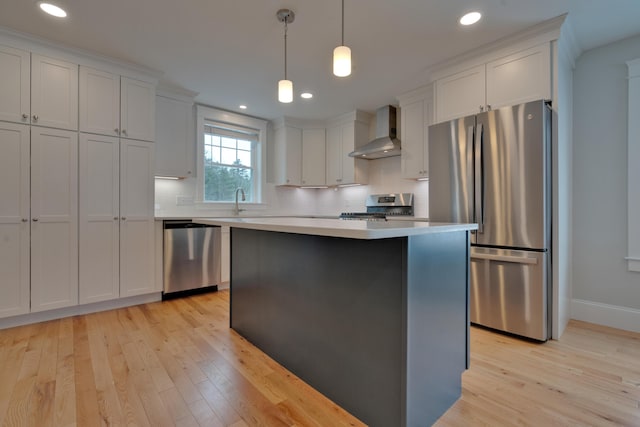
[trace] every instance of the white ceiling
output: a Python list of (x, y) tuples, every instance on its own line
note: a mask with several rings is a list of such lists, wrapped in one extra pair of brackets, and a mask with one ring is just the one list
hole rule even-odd
[[(239, 112), (238, 104), (248, 104), (247, 114), (270, 119), (282, 116), (325, 119), (357, 108), (372, 112), (381, 105), (396, 103), (396, 96), (427, 83), (427, 69), (447, 59), (567, 12), (581, 49), (587, 50), (640, 32), (640, 0), (345, 0), (345, 42), (352, 50), (354, 69), (350, 77), (339, 79), (331, 74), (331, 50), (340, 43), (341, 0), (58, 0), (70, 14), (64, 21), (40, 13), (35, 0), (0, 0), (0, 25), (15, 30), (118, 59), (149, 67), (162, 73), (162, 83), (198, 93), (197, 102)], [(281, 8), (293, 9), (296, 21), (289, 25), (288, 75), (294, 84), (294, 96), (307, 89), (316, 95), (311, 101), (298, 98), (288, 105), (278, 103), (276, 97), (277, 81), (283, 78), (283, 25), (276, 20), (276, 11)], [(469, 10), (480, 10), (485, 17), (473, 28), (462, 28), (457, 23), (458, 16)]]

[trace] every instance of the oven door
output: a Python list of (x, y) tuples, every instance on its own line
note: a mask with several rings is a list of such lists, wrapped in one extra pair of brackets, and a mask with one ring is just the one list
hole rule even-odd
[(548, 275), (548, 252), (529, 251), (471, 247), (470, 304), (470, 322), (542, 341), (547, 340), (550, 336)]

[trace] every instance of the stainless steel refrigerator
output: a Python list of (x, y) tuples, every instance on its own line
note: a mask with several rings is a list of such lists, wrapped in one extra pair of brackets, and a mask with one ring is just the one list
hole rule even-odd
[(542, 341), (550, 338), (551, 255), (551, 108), (545, 101), (535, 101), (515, 106), (506, 107), (451, 121), (429, 126), (429, 221), (477, 223), (479, 227), (472, 237), (470, 280), (470, 319), (473, 323)]

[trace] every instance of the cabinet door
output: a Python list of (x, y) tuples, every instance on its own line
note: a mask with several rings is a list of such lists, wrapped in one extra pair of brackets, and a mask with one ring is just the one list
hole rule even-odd
[(336, 185), (342, 183), (342, 128), (338, 126), (336, 127), (327, 128), (326, 151), (326, 181), (327, 185)]
[(122, 139), (121, 143), (120, 160), (120, 296), (124, 297), (152, 292), (156, 291), (154, 276), (154, 171), (155, 165), (154, 144), (149, 142), (126, 140)]
[(0, 46), (0, 85), (0, 120), (22, 123), (29, 123), (30, 107), (30, 56), (29, 52), (24, 51), (4, 46)]
[(297, 186), (301, 185), (302, 169), (301, 161), (302, 159), (302, 130), (288, 126), (284, 126), (275, 131), (275, 175), (275, 181), (276, 185), (282, 185)]
[(487, 97), (487, 103), (492, 109), (540, 99), (551, 99), (551, 68), (550, 45), (546, 43), (488, 63), (486, 67)]
[(341, 184), (351, 184), (355, 182), (355, 158), (348, 157), (350, 152), (354, 151), (355, 145), (355, 123), (344, 124), (341, 128), (342, 137), (341, 156), (340, 160), (342, 164), (342, 177)]
[(153, 84), (146, 82), (125, 77), (121, 77), (121, 107), (120, 112), (121, 136), (127, 138), (150, 141), (155, 140), (155, 88)]
[(49, 127), (73, 130), (78, 130), (78, 65), (64, 61), (33, 54), (31, 64), (31, 114), (32, 124)]
[(326, 185), (326, 154), (325, 129), (304, 129), (302, 135), (302, 185), (319, 186)]
[(435, 84), (436, 98), (436, 122), (440, 122), (473, 114), (480, 112), (480, 107), (484, 107), (485, 103), (485, 65), (483, 64), (461, 72), (437, 80)]
[(31, 301), (31, 311), (39, 311), (75, 305), (78, 300), (78, 182), (77, 176), (78, 166), (78, 133), (69, 131), (31, 127), (31, 134)]
[(156, 95), (156, 129), (155, 133), (156, 139), (156, 165), (155, 174), (163, 176), (184, 177), (192, 176), (192, 171), (195, 164), (195, 141), (190, 130), (194, 128), (193, 117), (193, 104), (182, 101)]
[(365, 144), (369, 141), (368, 129), (368, 124), (359, 121), (355, 121), (342, 126), (342, 152), (341, 156), (342, 166), (342, 185), (357, 184), (366, 184), (368, 180), (368, 167), (371, 160), (350, 157), (349, 154), (357, 148)]
[(0, 269), (0, 318), (10, 316), (27, 313), (29, 309), (30, 282), (29, 263), (30, 228), (29, 221), (30, 200), (29, 189), (29, 164), (30, 160), (29, 145), (29, 126), (25, 125), (6, 123), (0, 123), (0, 201)]
[(119, 297), (119, 138), (99, 135), (81, 134), (79, 152), (79, 303), (90, 303)]
[(401, 113), (402, 135), (401, 165), (403, 178), (422, 178), (426, 173), (427, 168), (424, 164), (426, 144), (425, 105), (425, 101), (421, 100), (410, 104), (402, 105)]
[(79, 77), (79, 94), (80, 130), (84, 132), (113, 136), (119, 136), (120, 118), (120, 76), (112, 73), (98, 70), (88, 67), (81, 66)]

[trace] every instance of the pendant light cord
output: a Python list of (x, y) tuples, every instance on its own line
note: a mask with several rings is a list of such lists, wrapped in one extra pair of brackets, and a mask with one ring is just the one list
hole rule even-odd
[(287, 35), (288, 25), (287, 27), (288, 20), (288, 16), (285, 16), (284, 22), (285, 26), (284, 37), (284, 74), (285, 80), (289, 80), (287, 78)]
[(341, 45), (344, 46), (344, 0), (342, 0), (342, 36)]

